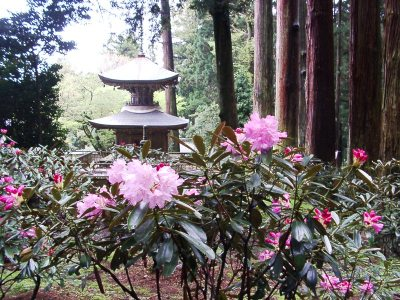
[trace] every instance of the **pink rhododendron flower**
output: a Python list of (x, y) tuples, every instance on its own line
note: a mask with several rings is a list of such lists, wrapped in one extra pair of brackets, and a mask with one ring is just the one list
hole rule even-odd
[(18, 156), (24, 153), (23, 152), (21, 149), (16, 149), (15, 152), (16, 155)]
[(374, 210), (371, 210), (371, 212), (364, 212), (363, 216), (364, 218), (364, 223), (366, 227), (372, 227), (376, 233), (378, 233), (383, 229), (384, 225), (385, 224), (379, 223), (378, 223), (382, 218), (382, 216), (377, 216)]
[(250, 142), (253, 150), (258, 151), (264, 152), (270, 149), (280, 141), (280, 139), (287, 137), (287, 132), (278, 132), (278, 123), (277, 119), (273, 116), (268, 115), (264, 118), (260, 118), (256, 112), (251, 115), (249, 122), (244, 125), (245, 132), (245, 136), (246, 140)]
[(166, 202), (171, 201), (173, 194), (178, 194), (177, 187), (183, 183), (183, 179), (179, 178), (179, 176), (170, 166), (164, 165), (158, 168), (154, 168), (150, 165), (145, 163), (142, 164), (139, 160), (133, 160), (127, 164), (119, 162), (118, 164), (114, 163), (112, 167), (108, 172), (110, 183), (121, 182), (120, 192), (130, 204), (135, 205), (141, 201), (148, 203), (150, 208), (158, 207), (163, 208)]
[(53, 180), (55, 184), (58, 189), (62, 189), (63, 187), (63, 176), (61, 174), (57, 173), (56, 172), (53, 176)]
[(27, 230), (20, 230), (20, 236), (24, 237), (25, 238), (35, 238), (36, 236), (36, 230), (35, 228), (31, 228)]
[(16, 142), (12, 141), (7, 145), (7, 147), (11, 147), (10, 148), (15, 146), (16, 144)]
[(332, 220), (332, 215), (329, 211), (328, 208), (326, 208), (321, 212), (319, 209), (315, 208), (314, 211), (316, 215), (313, 218), (320, 222), (322, 225), (326, 227)]
[(238, 151), (234, 144), (230, 141), (226, 141), (221, 143), (221, 146), (226, 148), (225, 149), (226, 151), (231, 153), (234, 155), (239, 155), (243, 153), (243, 150), (241, 145), (246, 139), (246, 137), (243, 129), (241, 128), (236, 128), (235, 131), (236, 138), (239, 144), (239, 150), (241, 151)]
[(9, 176), (4, 176), (6, 177), (0, 178), (0, 184), (8, 183), (12, 183), (14, 181), (13, 177)]
[(122, 182), (122, 176), (126, 170), (126, 164), (125, 160), (121, 159), (117, 159), (111, 166), (110, 169), (107, 170), (107, 174), (109, 182), (112, 184)]
[(198, 200), (194, 201), (194, 204), (200, 206), (204, 205), (203, 204), (203, 201), (201, 200)]
[(200, 195), (200, 191), (199, 190), (195, 188), (190, 188), (192, 189), (185, 190), (184, 194), (188, 196), (199, 195)]
[(291, 157), (291, 162), (295, 162), (294, 163), (298, 162), (302, 162), (303, 160), (303, 155), (299, 153), (297, 153), (292, 156), (294, 157)]
[(7, 134), (7, 129), (2, 128), (1, 130), (0, 128), (0, 133), (4, 135)]
[(340, 281), (336, 276), (331, 276), (326, 274), (322, 274), (322, 279), (320, 283), (321, 288), (328, 291), (333, 291), (331, 290), (336, 289)]
[(293, 150), (293, 148), (291, 147), (286, 147), (284, 150), (284, 156), (288, 156)]
[(258, 260), (262, 262), (270, 259), (274, 256), (275, 253), (272, 251), (267, 249), (263, 251), (258, 254)]
[[(76, 204), (78, 212), (78, 217), (82, 217), (82, 216), (90, 218), (92, 218), (96, 216), (101, 214), (104, 208), (109, 207), (114, 207), (116, 204), (114, 199), (110, 199), (94, 194), (88, 194), (88, 195)], [(86, 211), (91, 208), (95, 208), (93, 210), (85, 214)]]
[(368, 158), (368, 156), (366, 153), (363, 149), (354, 149), (352, 150), (353, 156), (353, 165), (357, 167), (360, 166), (366, 162)]
[(280, 246), (279, 245), (279, 239), (281, 235), (281, 233), (279, 232), (270, 232), (268, 237), (266, 239), (265, 237), (265, 242), (269, 244), (274, 245), (276, 247)]
[(273, 199), (272, 202), (272, 211), (277, 214), (280, 214), (281, 210), (281, 205), (279, 200), (277, 199)]
[(366, 280), (360, 287), (360, 291), (363, 293), (368, 294), (373, 294), (374, 292), (374, 286), (371, 281)]
[(352, 289), (352, 285), (349, 281), (345, 280), (344, 280), (340, 282), (336, 285), (337, 290), (342, 294), (344, 295)]

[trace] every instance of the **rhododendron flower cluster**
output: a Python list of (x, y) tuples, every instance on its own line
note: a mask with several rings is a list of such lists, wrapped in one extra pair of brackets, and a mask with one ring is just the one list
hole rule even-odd
[(280, 214), (281, 210), (282, 207), (287, 209), (290, 208), (290, 194), (285, 193), (282, 198), (272, 200), (272, 211), (277, 214)]
[(351, 290), (352, 286), (351, 282), (350, 282), (346, 280), (339, 281), (341, 280), (337, 277), (326, 274), (322, 274), (322, 279), (320, 283), (321, 288), (328, 291), (336, 290), (338, 292), (344, 295), (349, 291)]
[(372, 282), (366, 280), (360, 287), (360, 291), (363, 293), (368, 294), (373, 294), (374, 292), (374, 284), (373, 286)]
[(4, 135), (7, 134), (7, 129), (2, 128), (1, 130), (0, 128), (0, 133)]
[(367, 153), (362, 149), (354, 149), (352, 150), (353, 156), (353, 165), (357, 167), (362, 165), (363, 164), (367, 161), (368, 157)]
[(151, 209), (156, 207), (163, 208), (166, 202), (171, 201), (173, 195), (178, 193), (177, 187), (183, 183), (183, 179), (179, 178), (179, 175), (169, 166), (164, 164), (153, 167), (146, 163), (142, 163), (138, 160), (133, 160), (128, 163), (122, 160), (117, 160), (107, 172), (110, 184), (120, 183), (120, 192), (131, 205), (136, 205), (137, 203), (142, 201), (148, 204)]
[(270, 232), (268, 236), (268, 237), (265, 238), (265, 242), (274, 246), (277, 247), (279, 246), (279, 239), (281, 235), (281, 233), (279, 232)]
[(315, 215), (313, 218), (320, 222), (324, 227), (325, 227), (330, 224), (332, 220), (332, 216), (331, 212), (329, 212), (328, 208), (325, 208), (322, 212), (318, 209), (316, 208), (314, 209)]
[(31, 228), (27, 230), (20, 230), (19, 234), (20, 234), (21, 237), (28, 238), (35, 238), (36, 236), (36, 230), (35, 228)]
[(284, 150), (284, 156), (289, 158), (290, 160), (290, 161), (294, 163), (298, 162), (302, 162), (303, 158), (303, 155), (299, 153), (292, 154), (290, 153), (297, 149), (295, 149), (291, 147), (286, 147)]
[(268, 115), (264, 118), (260, 118), (256, 112), (251, 115), (249, 122), (244, 125), (245, 138), (252, 144), (252, 150), (264, 152), (270, 149), (280, 141), (280, 139), (287, 137), (287, 132), (278, 132), (278, 123), (277, 119), (273, 116)]
[(62, 189), (63, 187), (63, 176), (61, 174), (57, 173), (56, 172), (53, 176), (53, 180), (55, 184), (58, 189)]
[(382, 216), (377, 216), (374, 210), (371, 210), (371, 212), (364, 212), (363, 216), (364, 218), (364, 223), (366, 226), (367, 227), (372, 227), (376, 233), (378, 233), (383, 229), (384, 225), (384, 224), (378, 222), (382, 219)]
[[(96, 216), (101, 214), (105, 207), (113, 207), (117, 204), (116, 203), (114, 199), (110, 199), (99, 195), (93, 194), (88, 194), (88, 195), (76, 204), (78, 212), (78, 217), (83, 217), (81, 216), (92, 218)], [(93, 208), (93, 210), (89, 211), (88, 210), (90, 209)]]
[(15, 206), (19, 206), (22, 202), (23, 200), (23, 196), (24, 186), (22, 185), (17, 188), (13, 187), (15, 186), (7, 185), (4, 190), (8, 194), (0, 196), (0, 202), (5, 203), (4, 210), (8, 210)]
[(9, 183), (11, 183), (15, 180), (10, 176), (6, 176), (1, 178), (0, 179), (0, 184)]
[(267, 249), (263, 251), (258, 254), (258, 260), (262, 262), (266, 260), (267, 260), (271, 259), (274, 255), (275, 254), (274, 251), (272, 251)]

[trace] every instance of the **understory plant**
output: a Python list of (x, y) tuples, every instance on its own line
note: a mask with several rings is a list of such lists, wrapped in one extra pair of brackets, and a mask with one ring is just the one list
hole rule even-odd
[[(1, 238), (2, 267), (0, 288), (4, 296), (13, 281), (31, 278), (40, 286), (40, 278), (51, 276), (60, 283), (69, 275), (78, 274), (85, 269), (93, 270), (100, 291), (104, 291), (102, 276), (106, 275), (114, 280), (123, 291), (135, 299), (140, 299), (129, 268), (143, 261), (152, 265), (158, 296), (161, 300), (160, 279), (180, 271), (183, 299), (268, 299), (281, 293), (286, 299), (317, 297), (325, 299), (374, 298), (391, 298), (399, 282), (399, 266), (396, 260), (386, 258), (379, 247), (378, 238), (390, 225), (393, 219), (382, 202), (383, 192), (388, 194), (387, 185), (398, 187), (398, 179), (375, 171), (372, 178), (365, 169), (367, 155), (362, 149), (355, 149), (353, 163), (339, 170), (295, 148), (280, 148), (279, 143), (287, 134), (278, 131), (276, 118), (269, 116), (261, 118), (254, 114), (245, 126), (235, 130), (221, 123), (209, 137), (193, 136), (193, 146), (179, 141), (192, 151), (177, 162), (154, 159), (151, 155), (149, 141), (140, 149), (117, 148), (119, 157), (107, 171), (107, 185), (94, 186), (79, 163), (45, 149), (16, 153), (15, 145), (9, 146), (10, 139), (3, 134), (0, 181), (2, 229)], [(128, 281), (122, 281), (117, 275), (117, 270), (124, 270)], [(44, 171), (36, 171), (43, 165)]]

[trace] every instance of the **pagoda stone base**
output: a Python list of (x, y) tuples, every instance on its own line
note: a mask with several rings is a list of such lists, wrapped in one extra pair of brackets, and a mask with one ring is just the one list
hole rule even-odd
[[(146, 138), (151, 141), (151, 149), (160, 149), (165, 152), (169, 151), (168, 150), (168, 135), (169, 131), (164, 129), (148, 128), (146, 131)], [(136, 129), (116, 129), (116, 143), (120, 145), (123, 144), (132, 144), (139, 145), (141, 140), (143, 139), (143, 129), (140, 128)]]

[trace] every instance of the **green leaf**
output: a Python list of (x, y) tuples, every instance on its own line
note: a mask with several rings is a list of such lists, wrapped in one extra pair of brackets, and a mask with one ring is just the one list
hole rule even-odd
[(233, 219), (231, 219), (230, 222), (230, 224), (233, 230), (238, 233), (241, 234), (242, 234), (244, 230), (242, 225), (241, 225)]
[(170, 238), (169, 238), (161, 244), (160, 248), (158, 250), (156, 257), (156, 261), (161, 265), (171, 262), (174, 252), (174, 244), (172, 239)]
[(128, 229), (131, 230), (136, 229), (136, 228), (142, 221), (146, 214), (148, 210), (148, 204), (143, 202), (140, 202), (133, 210), (129, 215), (128, 220)]
[(212, 140), (211, 138), (210, 150), (214, 147), (221, 133), (221, 132), (225, 125), (225, 122), (221, 122), (223, 123), (220, 123), (214, 131), (213, 133)]
[(205, 153), (205, 147), (204, 142), (202, 137), (198, 135), (194, 135), (196, 136), (193, 136), (193, 140), (194, 144), (201, 155), (204, 155)]
[(283, 265), (283, 259), (280, 253), (278, 253), (273, 260), (272, 277), (274, 279), (275, 279), (279, 278), (281, 271), (282, 273)]
[(190, 236), (195, 237), (204, 243), (207, 241), (207, 237), (206, 234), (202, 228), (191, 223), (184, 221), (180, 221), (178, 222)]
[(172, 275), (176, 268), (178, 264), (179, 260), (178, 254), (176, 250), (174, 248), (173, 253), (173, 254), (170, 262), (164, 264), (163, 271), (163, 276), (168, 276)]
[(214, 251), (200, 240), (185, 233), (184, 232), (176, 231), (176, 232), (189, 242), (192, 245), (200, 251), (210, 259), (212, 260), (215, 259), (215, 255)]
[(122, 148), (117, 148), (116, 151), (130, 160), (134, 157), (126, 150), (127, 149)]
[(264, 186), (267, 191), (274, 194), (281, 195), (288, 193), (284, 190), (275, 185), (270, 184), (266, 183), (264, 183)]
[(223, 134), (231, 141), (236, 145), (238, 145), (238, 143), (236, 135), (233, 129), (229, 126), (224, 126), (222, 130)]
[[(186, 210), (188, 210), (192, 212), (197, 218), (201, 219), (202, 217), (201, 213), (200, 213), (195, 209), (189, 205), (179, 200), (175, 199), (173, 201), (177, 206)], [(181, 199), (180, 196), (179, 198)], [(185, 198), (187, 199), (186, 196)], [(177, 197), (176, 195), (175, 197)]]
[(305, 255), (299, 254), (301, 255), (295, 255), (294, 258), (294, 265), (295, 263), (296, 270), (302, 270), (306, 262), (306, 258)]
[(141, 151), (141, 155), (142, 159), (145, 159), (147, 157), (151, 147), (151, 142), (152, 141), (148, 140), (143, 144)]
[(249, 179), (246, 183), (248, 189), (251, 190), (260, 186), (261, 184), (261, 178), (259, 174), (255, 172), (255, 173), (252, 174)]
[(355, 230), (353, 235), (354, 239), (354, 243), (355, 245), (358, 249), (361, 248), (362, 244), (361, 234), (356, 230)]
[(61, 196), (60, 191), (56, 188), (52, 188), (51, 192), (53, 196), (57, 201), (61, 200)]
[(121, 223), (123, 219), (128, 213), (132, 208), (132, 207), (133, 206), (129, 205), (125, 207), (124, 207), (122, 211), (116, 216), (114, 218), (111, 222), (109, 226), (109, 230), (110, 230), (114, 227), (120, 224), (122, 224)]
[(332, 247), (329, 239), (327, 235), (324, 235), (323, 237), (323, 241), (325, 245), (325, 248), (328, 254), (332, 254)]
[(376, 186), (373, 182), (373, 180), (371, 176), (364, 171), (360, 169), (356, 169), (356, 176), (363, 181), (371, 188), (375, 189), (376, 187)]
[(91, 257), (86, 254), (82, 254), (79, 258), (80, 267), (82, 268), (86, 268), (86, 269), (90, 267), (91, 261)]
[(71, 171), (65, 176), (63, 184), (64, 188), (68, 187), (71, 182), (71, 181), (73, 177), (73, 173), (74, 175), (73, 171)]
[(310, 230), (306, 224), (302, 222), (296, 221), (295, 220), (292, 224), (292, 238), (296, 239), (299, 243), (300, 242), (304, 239), (311, 240), (312, 238), (312, 234)]
[(333, 220), (335, 221), (336, 225), (339, 225), (340, 223), (340, 218), (336, 212), (335, 211), (331, 211), (331, 215)]
[(192, 152), (192, 159), (194, 163), (202, 167), (207, 167), (207, 166), (204, 160), (203, 159), (198, 153), (194, 152), (193, 154)]
[(316, 287), (318, 279), (318, 275), (316, 270), (314, 266), (311, 265), (309, 269), (308, 270), (306, 277), (306, 285), (312, 290), (315, 295), (316, 293)]

